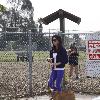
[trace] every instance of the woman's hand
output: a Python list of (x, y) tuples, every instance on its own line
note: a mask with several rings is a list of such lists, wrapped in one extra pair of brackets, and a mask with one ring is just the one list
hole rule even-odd
[(61, 64), (61, 62), (57, 62), (59, 63), (52, 63), (52, 66), (56, 67), (57, 66)]

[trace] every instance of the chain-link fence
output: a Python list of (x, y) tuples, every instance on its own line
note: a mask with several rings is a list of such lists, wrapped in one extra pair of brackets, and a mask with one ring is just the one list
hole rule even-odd
[[(10, 99), (11, 100), (12, 97), (15, 98), (24, 96), (37, 95), (48, 92), (47, 86), (50, 73), (50, 67), (46, 59), (49, 57), (49, 52), (51, 48), (51, 39), (54, 34), (57, 34), (62, 36), (62, 33), (42, 33), (22, 32), (1, 32), (0, 35), (0, 97), (2, 98), (9, 97)], [(85, 73), (85, 65), (87, 57), (86, 54), (86, 36), (89, 34), (94, 34), (92, 33), (85, 34), (75, 33), (64, 33), (63, 35), (64, 37), (63, 44), (67, 51), (70, 48), (71, 44), (75, 43), (79, 53), (79, 63), (78, 67), (79, 77), (81, 77), (77, 80), (76, 81), (74, 77), (75, 75), (73, 73), (73, 77), (70, 79), (68, 75), (69, 73), (69, 66), (70, 65), (66, 64), (65, 69), (65, 80), (64, 84), (67, 88), (67, 86), (71, 87), (74, 91), (80, 92), (93, 93), (100, 93), (100, 78), (98, 77), (87, 77)]]

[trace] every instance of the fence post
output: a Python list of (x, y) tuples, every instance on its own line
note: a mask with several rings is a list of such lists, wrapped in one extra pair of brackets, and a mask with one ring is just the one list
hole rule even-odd
[(29, 38), (29, 47), (28, 51), (29, 59), (29, 77), (28, 75), (29, 79), (29, 95), (32, 96), (32, 41), (31, 32), (29, 30), (28, 34)]

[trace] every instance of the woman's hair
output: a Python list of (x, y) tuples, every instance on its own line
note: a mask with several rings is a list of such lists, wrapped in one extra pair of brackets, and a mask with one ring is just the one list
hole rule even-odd
[(70, 45), (70, 49), (73, 51), (74, 49), (77, 53), (77, 46), (76, 48), (75, 43), (74, 43)]
[(59, 42), (58, 46), (58, 50), (56, 50), (56, 48), (53, 44), (53, 48), (56, 52), (57, 51), (62, 47), (62, 40), (60, 36), (59, 35), (55, 35), (53, 36), (52, 37), (52, 45), (53, 43), (53, 39), (56, 38)]

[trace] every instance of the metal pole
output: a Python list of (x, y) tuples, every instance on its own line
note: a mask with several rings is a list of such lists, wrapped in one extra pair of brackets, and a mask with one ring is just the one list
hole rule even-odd
[(51, 43), (50, 32), (50, 28), (49, 31), (49, 52), (51, 48)]
[[(65, 33), (65, 18), (61, 17), (60, 20), (60, 31), (61, 33)], [(62, 38), (62, 43), (64, 46), (64, 34), (61, 34)]]
[[(61, 15), (60, 20), (60, 30), (62, 39), (62, 43), (64, 47), (64, 39), (65, 35), (62, 33), (65, 33), (65, 17), (64, 19)], [(65, 86), (65, 73), (64, 71), (64, 76), (62, 85), (63, 89), (64, 91), (66, 87)]]
[(29, 48), (28, 52), (29, 56), (29, 94), (32, 98), (32, 41), (31, 32), (29, 32), (28, 36), (29, 34)]

